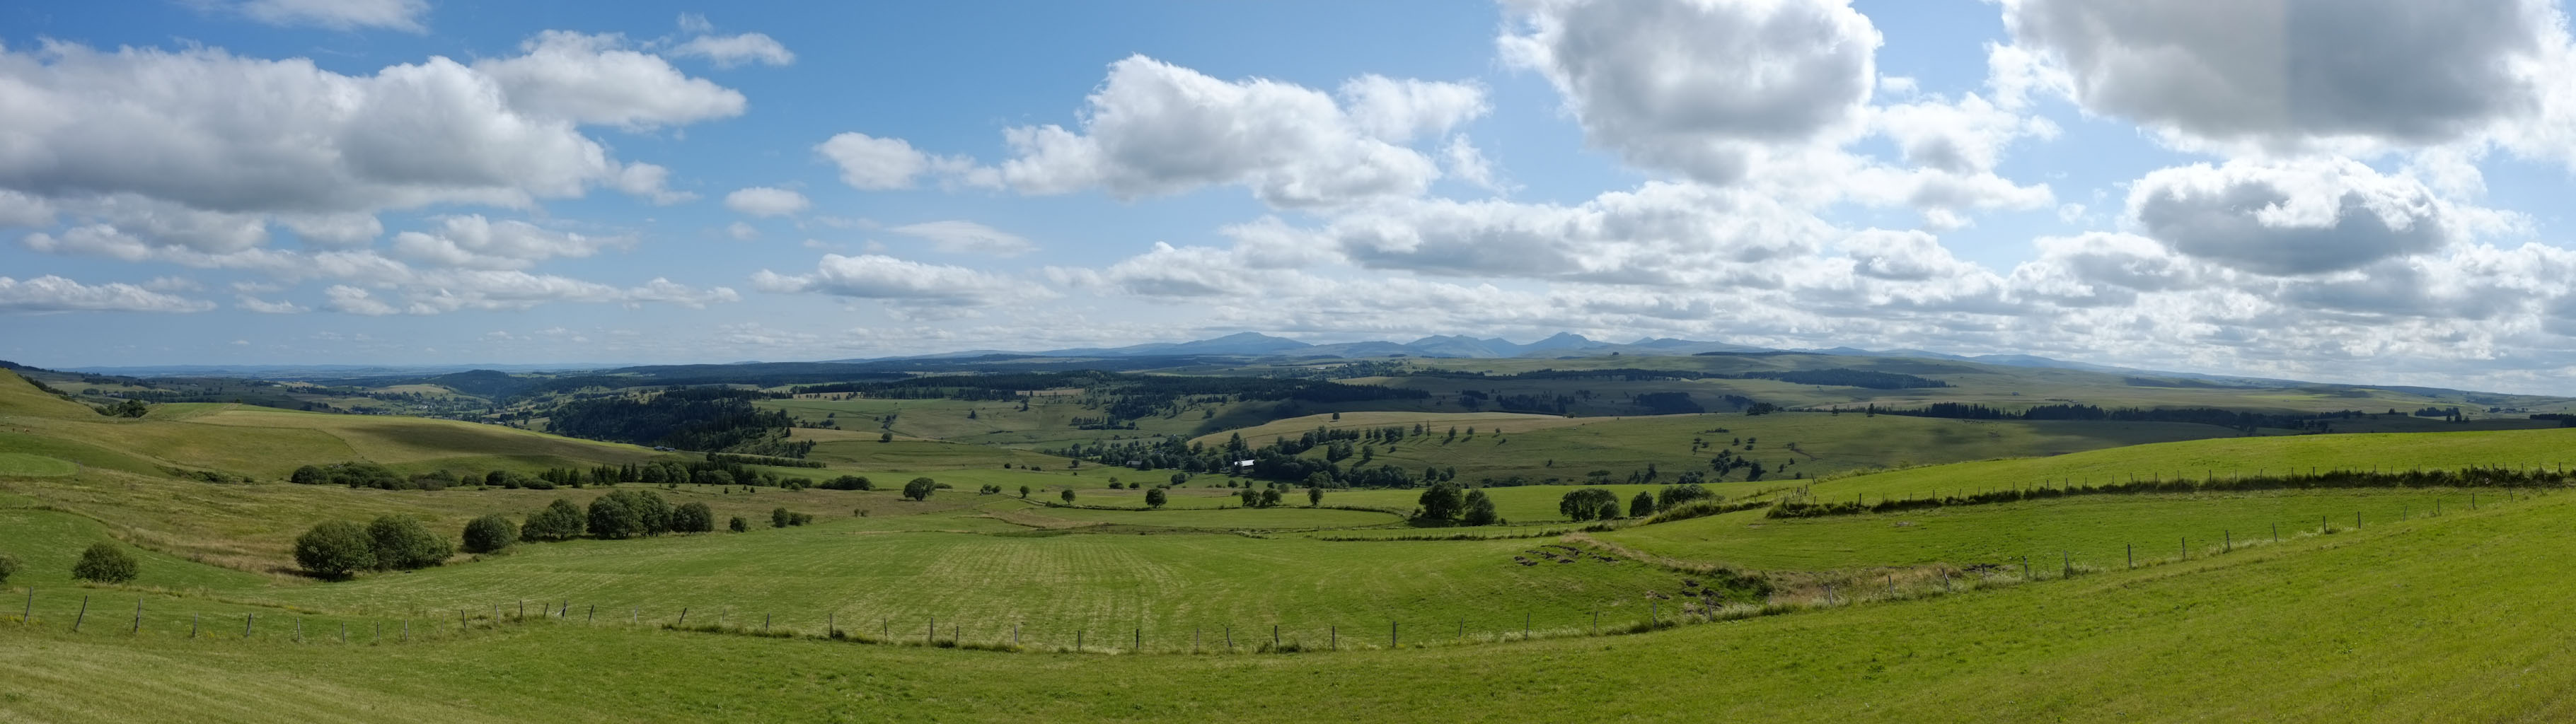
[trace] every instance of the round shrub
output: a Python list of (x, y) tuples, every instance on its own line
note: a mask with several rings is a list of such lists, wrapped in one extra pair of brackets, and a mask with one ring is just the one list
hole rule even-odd
[(711, 509), (704, 503), (692, 502), (676, 506), (671, 513), (671, 530), (675, 532), (711, 532), (714, 528), (714, 518)]
[(502, 551), (520, 539), (521, 533), (518, 525), (505, 516), (493, 514), (480, 517), (468, 523), (463, 532), (464, 550), (471, 553), (494, 553)]
[(939, 486), (932, 478), (924, 477), (917, 477), (906, 483), (902, 492), (903, 496), (916, 501), (925, 500), (932, 495)]
[(540, 511), (530, 515), (521, 530), (522, 539), (529, 541), (553, 541), (568, 540), (583, 535), (586, 529), (586, 518), (582, 510), (567, 499), (558, 498)]
[(732, 532), (740, 533), (747, 532), (748, 528), (746, 520), (739, 516), (735, 516), (730, 519), (729, 528)]
[(366, 531), (373, 544), (376, 565), (381, 568), (407, 570), (439, 565), (454, 554), (454, 548), (448, 541), (429, 532), (419, 521), (408, 516), (390, 515), (378, 518), (369, 524)]
[(326, 578), (344, 577), (353, 571), (375, 568), (376, 563), (372, 539), (364, 528), (354, 523), (334, 520), (317, 524), (295, 540), (293, 551), (296, 561), (307, 573)]
[(6, 554), (0, 554), (0, 584), (5, 584), (8, 579), (22, 567), (22, 563), (16, 557)]
[(72, 571), (75, 577), (84, 580), (112, 584), (129, 582), (139, 576), (139, 563), (119, 545), (102, 541), (86, 549)]

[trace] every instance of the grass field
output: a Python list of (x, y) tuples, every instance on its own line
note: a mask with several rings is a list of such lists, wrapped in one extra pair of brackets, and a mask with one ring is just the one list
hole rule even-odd
[(1819, 483), (1813, 487), (1818, 497), (1835, 498), (1946, 494), (1964, 490), (2075, 483), (2184, 478), (2194, 479), (2329, 469), (2388, 470), (2490, 466), (2555, 469), (2576, 459), (2576, 428), (2435, 433), (2373, 433), (2203, 440), (2140, 445), (2048, 457), (1975, 462), (1857, 476)]
[[(0, 702), (0, 718), (27, 721), (136, 720), (220, 721), (618, 721), (723, 718), (777, 720), (1317, 721), (1322, 720), (1565, 721), (1569, 720), (2108, 721), (2162, 720), (2316, 722), (2555, 721), (2576, 717), (2576, 665), (2559, 572), (2529, 562), (2554, 559), (2576, 542), (2569, 499), (2550, 497), (2536, 503), (2295, 542), (2216, 559), (1905, 603), (1865, 605), (1607, 639), (1565, 638), (1506, 644), (1307, 655), (1205, 657), (1016, 655), (558, 624), (506, 628), (404, 646), (187, 639), (158, 620), (142, 637), (116, 630), (0, 626), (0, 668), (16, 685)], [(1156, 629), (1164, 647), (1186, 640)]]
[[(1759, 569), (1820, 570), (1882, 566), (2007, 564), (2027, 556), (2035, 567), (2054, 571), (2064, 562), (2106, 568), (2125, 568), (2132, 545), (2141, 562), (2195, 555), (2271, 543), (2275, 532), (2284, 537), (2312, 536), (2328, 525), (2340, 533), (2435, 514), (2469, 512), (2469, 493), (2451, 490), (2360, 490), (2352, 491), (2273, 491), (2228, 494), (2130, 495), (2054, 499), (1894, 513), (1773, 520), (1756, 510), (1593, 534), (1599, 538), (1663, 556)], [(2483, 498), (2487, 506), (2517, 504), (2489, 491)]]
[[(408, 469), (536, 467), (652, 459), (653, 452), (493, 426), (385, 416), (319, 415), (222, 404), (155, 405), (144, 420), (106, 418), (0, 376), (0, 551), (25, 560), (0, 625), (0, 721), (663, 721), (1901, 720), (1906, 721), (2557, 721), (2576, 715), (2576, 636), (2555, 561), (2576, 542), (2576, 494), (2498, 494), (2392, 489), (2082, 496), (1881, 514), (1771, 520), (1760, 510), (1578, 533), (1555, 509), (1572, 484), (1487, 488), (1511, 526), (1420, 528), (1405, 521), (1421, 490), (1330, 490), (1316, 509), (1295, 489), (1280, 508), (1243, 509), (1225, 476), (1191, 476), (1159, 510), (1121, 483), (1167, 483), (1174, 472), (1081, 465), (1028, 450), (1054, 441), (1176, 434), (1290, 434), (1337, 422), (1324, 415), (1265, 422), (1274, 408), (1224, 402), (1126, 431), (1075, 431), (1063, 423), (1085, 409), (1052, 395), (1022, 414), (1012, 402), (782, 400), (763, 403), (849, 429), (797, 429), (828, 469), (774, 468), (790, 476), (869, 475), (879, 491), (627, 485), (752, 521), (752, 531), (533, 544), (431, 568), (322, 583), (290, 573), (289, 541), (314, 522), (409, 514), (450, 540), (472, 516), (528, 513), (559, 497), (584, 504), (604, 489), (387, 491), (273, 483), (298, 464), (365, 458)], [(1710, 485), (1734, 501), (1808, 487), (1816, 497), (1906, 495), (2139, 475), (2194, 476), (2316, 467), (2555, 465), (2576, 429), (2245, 437), (2216, 426), (1972, 421), (1812, 413), (1580, 418), (1453, 412), (1345, 411), (1341, 426), (1476, 426), (1478, 434), (1375, 449), (1372, 464), (1457, 467), (1462, 482), (1512, 475), (1602, 486), (1624, 499), (1700, 469), (1721, 449), (1763, 460), (1773, 475)], [(82, 547), (109, 539), (136, 546), (144, 575), (129, 586), (76, 585), (67, 573)], [(1599, 638), (1678, 611), (1704, 580), (1736, 580), (1734, 620)], [(818, 641), (826, 623), (865, 638), (1025, 646), (1019, 653)], [(1926, 395), (1997, 395), (2000, 385), (1918, 360), (1885, 363), (1961, 381)], [(952, 486), (916, 502), (891, 491), (917, 475)], [(770, 528), (774, 508), (815, 515), (812, 525)], [(1274, 628), (1296, 655), (1252, 652)], [(187, 472), (247, 473), (257, 482), (205, 483)], [(1926, 571), (1967, 569), (1953, 595)], [(2137, 395), (2206, 396), (2208, 390), (2138, 387)], [(731, 633), (661, 629), (681, 619)], [(1083, 508), (1044, 506), (1069, 489)], [(1651, 462), (1658, 481), (1624, 483)], [(2037, 581), (2010, 567), (2029, 555)], [(2058, 576), (2062, 554), (2082, 575)]]

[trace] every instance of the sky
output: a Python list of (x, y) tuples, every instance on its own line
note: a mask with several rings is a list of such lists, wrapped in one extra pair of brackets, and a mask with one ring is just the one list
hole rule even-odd
[(2576, 52), (2561, 4), (2540, 0), (1524, 0), (1481, 3), (538, 3), (419, 0), (90, 0), (0, 6), (0, 358), (33, 365), (669, 363), (804, 360), (1168, 342), (1253, 331), (1319, 343), (1461, 334), (1527, 341), (1565, 330), (1614, 343), (1668, 337), (1753, 345), (2017, 353), (2152, 369), (2576, 395), (2576, 232), (2565, 217), (2576, 167)]

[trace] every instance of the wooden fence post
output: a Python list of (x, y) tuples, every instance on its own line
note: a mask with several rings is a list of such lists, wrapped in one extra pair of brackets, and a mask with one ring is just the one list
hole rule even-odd
[(689, 610), (689, 607), (684, 607), (682, 611), (679, 615), (674, 627), (685, 626), (685, 618)]
[(73, 632), (77, 633), (80, 629), (85, 618), (86, 607), (89, 599), (88, 595), (84, 595), (82, 601), (79, 613), (76, 616), (75, 624), (72, 628)]
[(143, 606), (143, 600), (138, 596), (138, 600), (132, 626), (129, 632), (131, 634), (138, 634)]
[(192, 625), (190, 637), (192, 639), (197, 638), (202, 621), (202, 614), (195, 614), (192, 620)]
[(2126, 545), (2127, 551), (2127, 567), (2131, 569), (2135, 568), (2134, 555), (2134, 543)]
[(29, 586), (28, 591), (25, 610), (22, 614), (22, 624), (32, 624), (32, 603), (35, 596), (35, 587)]
[(246, 638), (252, 635), (255, 619), (255, 612), (245, 614), (245, 631), (243, 635)]

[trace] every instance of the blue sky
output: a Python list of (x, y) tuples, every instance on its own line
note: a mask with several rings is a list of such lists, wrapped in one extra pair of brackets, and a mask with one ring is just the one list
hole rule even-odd
[(526, 4), (421, 0), (14, 3), (0, 14), (0, 355), (28, 364), (724, 362), (1126, 344), (1258, 331), (1318, 342), (1442, 335), (1684, 337), (1783, 347), (1911, 347), (2225, 373), (2576, 394), (2576, 256), (2563, 215), (2576, 148), (2576, 74), (2562, 6), (2537, 0), (2479, 0), (2438, 12), (2404, 0), (2247, 2), (1702, 0), (1461, 3)]

